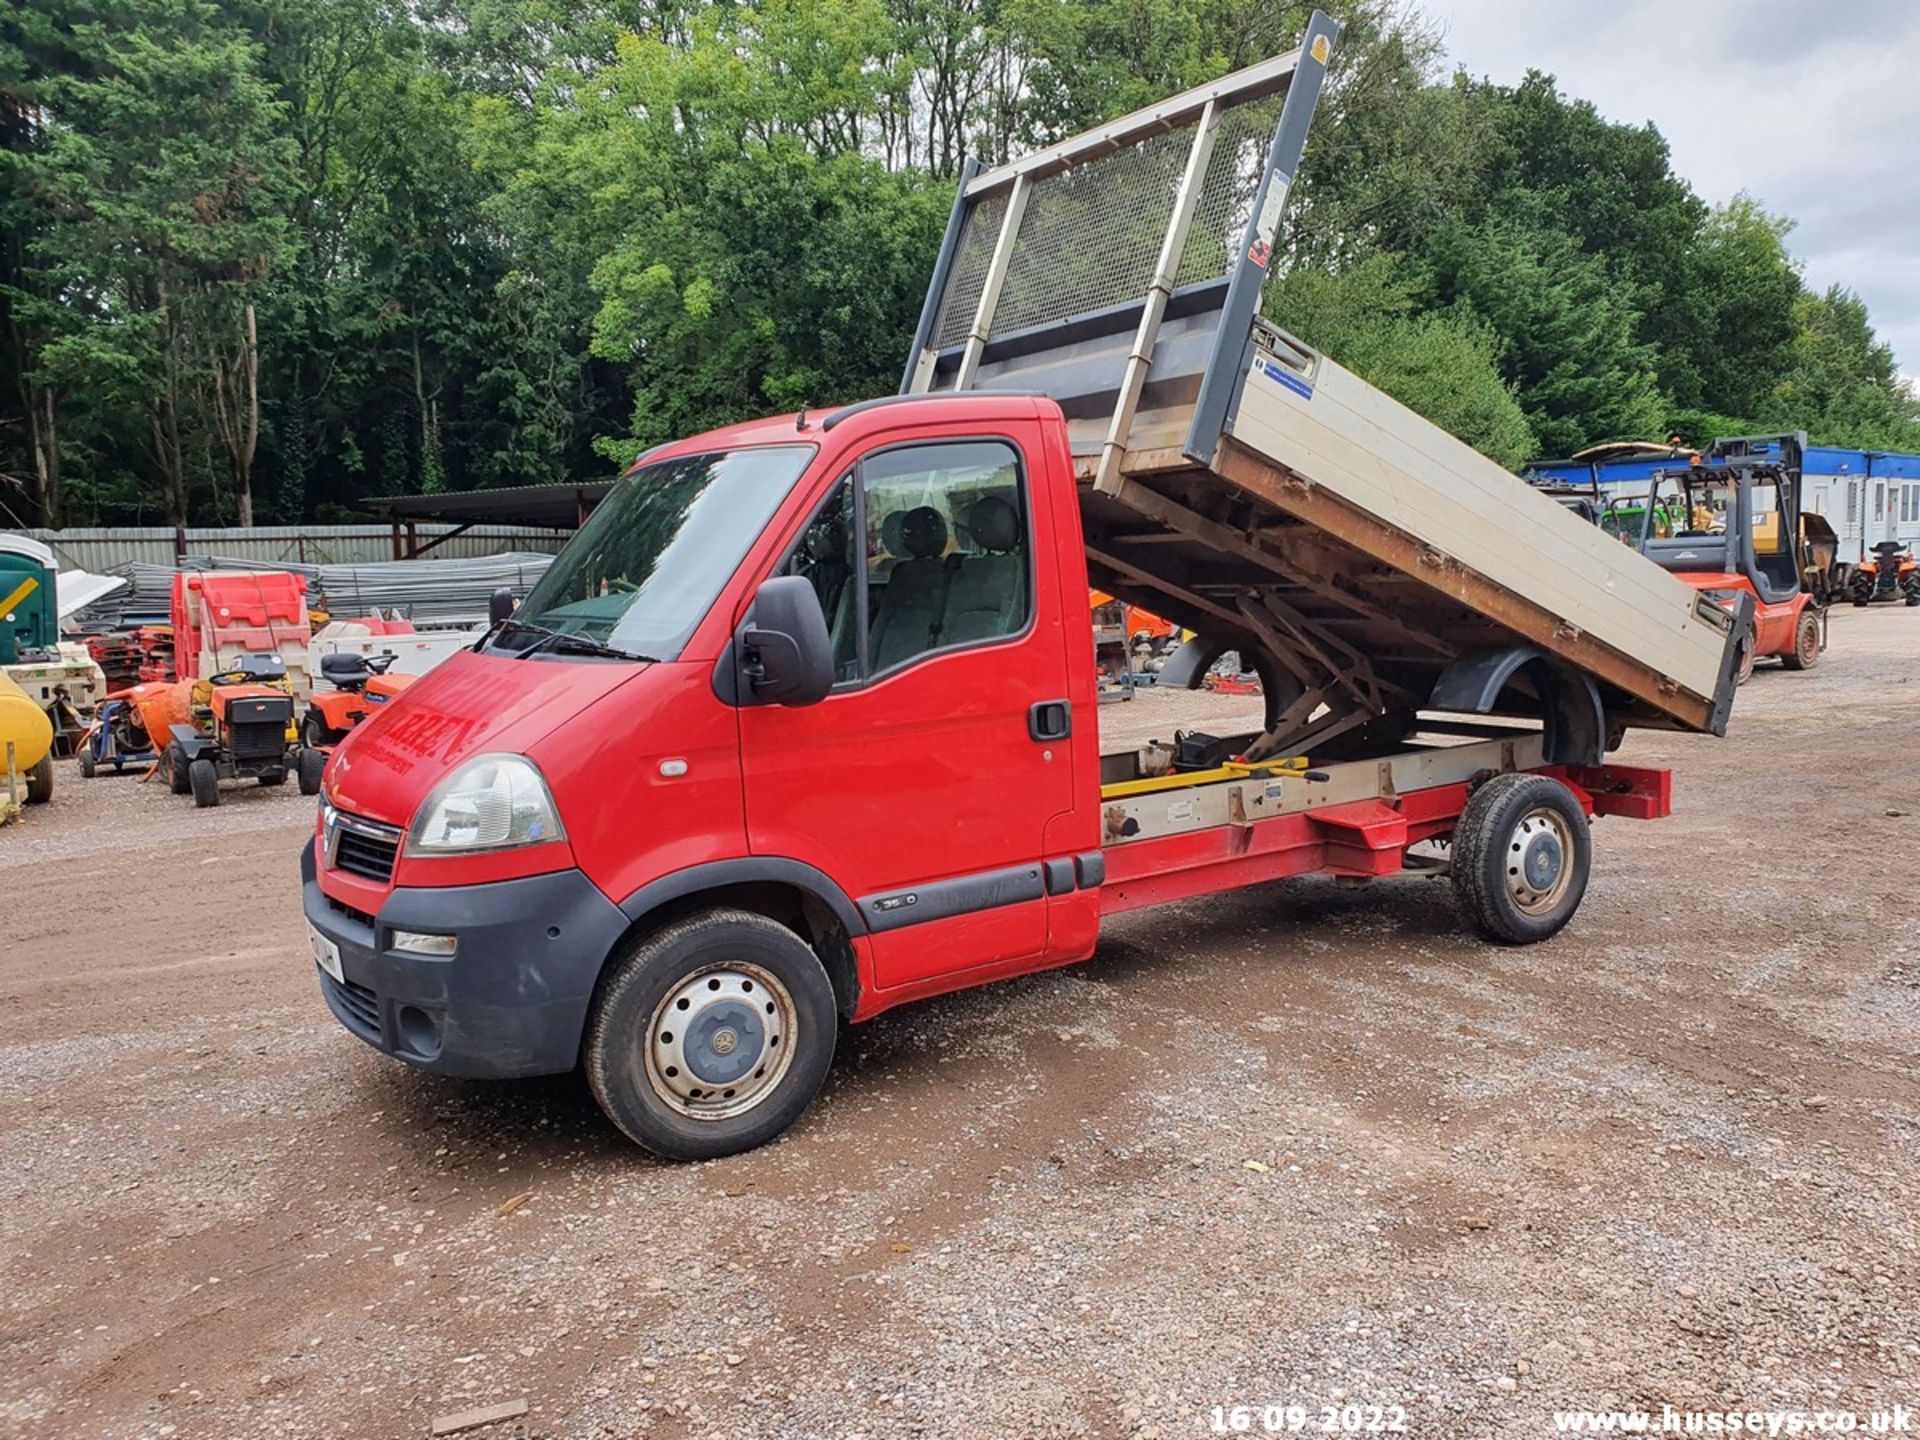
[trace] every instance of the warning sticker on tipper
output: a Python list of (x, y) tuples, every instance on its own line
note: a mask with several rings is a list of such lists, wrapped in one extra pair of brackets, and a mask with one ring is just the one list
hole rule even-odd
[(1280, 217), (1284, 208), (1291, 181), (1291, 176), (1275, 175), (1264, 196), (1255, 227), (1255, 239), (1250, 247), (1248, 259), (1266, 269), (1271, 261), (1272, 245)]

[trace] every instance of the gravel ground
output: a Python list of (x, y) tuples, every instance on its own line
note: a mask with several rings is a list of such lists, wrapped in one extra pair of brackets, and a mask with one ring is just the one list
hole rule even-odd
[[(312, 801), (240, 787), (208, 814), (133, 778), (82, 783), (64, 766), (55, 803), (0, 833), (0, 1434), (40, 1437), (419, 1437), (437, 1414), (524, 1396), (530, 1437), (1201, 1436), (1216, 1404), (1401, 1405), (1414, 1436), (1547, 1436), (1561, 1407), (1857, 1408), (1919, 1402), (1920, 982), (1920, 614), (1879, 607), (1834, 615), (1834, 649), (1811, 675), (1764, 668), (1742, 694), (1728, 740), (1636, 734), (1622, 758), (1676, 768), (1676, 817), (1599, 826), (1593, 889), (1568, 933), (1525, 951), (1481, 945), (1458, 927), (1444, 883), (1298, 881), (1121, 918), (1091, 964), (907, 1008), (848, 1032), (823, 1099), (785, 1140), (757, 1154), (696, 1166), (656, 1165), (621, 1142), (574, 1079), (491, 1086), (418, 1076), (360, 1046), (326, 1016), (306, 958), (293, 876)], [(1128, 743), (1246, 715), (1248, 702), (1150, 692), (1102, 711), (1103, 730)]]

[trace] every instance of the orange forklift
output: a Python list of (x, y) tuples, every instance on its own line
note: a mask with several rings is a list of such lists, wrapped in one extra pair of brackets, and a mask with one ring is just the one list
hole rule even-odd
[(1761, 658), (1778, 658), (1788, 670), (1806, 670), (1816, 664), (1826, 645), (1826, 609), (1807, 588), (1800, 555), (1802, 540), (1799, 507), (1798, 467), (1753, 459), (1737, 458), (1655, 471), (1642, 517), (1637, 549), (1723, 608), (1735, 609), (1743, 592), (1755, 597), (1753, 634), (1739, 665), (1738, 680), (1744, 684)]

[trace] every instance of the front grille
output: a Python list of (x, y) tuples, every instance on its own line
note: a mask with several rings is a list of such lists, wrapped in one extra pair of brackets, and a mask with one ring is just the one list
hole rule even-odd
[(343, 828), (338, 839), (334, 867), (363, 877), (384, 883), (391, 879), (397, 853), (397, 843)]
[(235, 758), (242, 761), (272, 759), (283, 755), (286, 749), (284, 720), (274, 719), (228, 724), (228, 744)]
[(351, 981), (336, 981), (332, 976), (322, 972), (322, 982), (330, 996), (347, 1016), (349, 1026), (364, 1037), (377, 1043), (381, 1037), (378, 1002), (375, 992)]
[(329, 865), (333, 868), (382, 883), (390, 882), (398, 852), (400, 835), (399, 830), (358, 819), (339, 811), (331, 811), (327, 820)]

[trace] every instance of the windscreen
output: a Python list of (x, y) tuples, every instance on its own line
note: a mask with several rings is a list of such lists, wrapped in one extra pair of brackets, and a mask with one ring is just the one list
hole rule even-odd
[(638, 468), (620, 481), (550, 567), (514, 616), (514, 624), (590, 639), (624, 651), (665, 660), (675, 658), (749, 548), (806, 467), (815, 450), (810, 444), (730, 450), (676, 458)]

